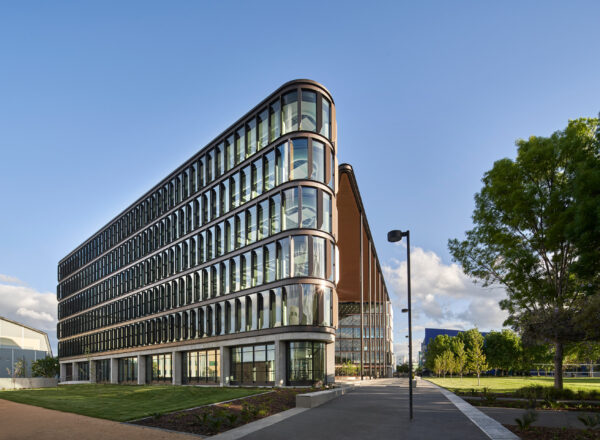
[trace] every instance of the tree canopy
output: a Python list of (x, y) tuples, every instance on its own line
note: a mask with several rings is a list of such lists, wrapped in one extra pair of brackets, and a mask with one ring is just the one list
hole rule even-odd
[(594, 322), (599, 320), (600, 303), (597, 299), (598, 295), (600, 260), (600, 135), (597, 118), (571, 120), (565, 130), (555, 132), (549, 137), (534, 137), (517, 141), (518, 150), (516, 159), (501, 159), (482, 177), (483, 187), (475, 197), (475, 209), (473, 215), (473, 229), (467, 231), (465, 240), (449, 239), (449, 248), (454, 260), (461, 264), (465, 273), (483, 282), (484, 286), (503, 285), (508, 295), (499, 305), (510, 314), (506, 323), (522, 333), (525, 342), (552, 342), (555, 347), (555, 386), (562, 389), (562, 366), (564, 344), (599, 337), (597, 325), (584, 325), (590, 320), (580, 317), (585, 310), (593, 314)]

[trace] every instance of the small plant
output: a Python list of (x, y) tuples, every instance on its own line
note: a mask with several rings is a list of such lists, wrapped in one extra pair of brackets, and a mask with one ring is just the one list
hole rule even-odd
[(593, 416), (591, 415), (579, 416), (578, 419), (585, 425), (588, 430), (592, 430), (600, 428), (600, 414), (597, 414)]
[(493, 393), (492, 393), (488, 387), (484, 387), (482, 393), (482, 398), (488, 403), (492, 403), (496, 401), (497, 400), (497, 396)]
[(233, 426), (237, 422), (238, 416), (237, 414), (233, 413), (229, 413), (226, 417), (229, 424), (229, 425)]
[(536, 412), (532, 410), (529, 410), (523, 414), (522, 418), (516, 418), (515, 421), (519, 427), (521, 431), (526, 431), (530, 429), (531, 424), (537, 420), (538, 416)]
[(205, 411), (200, 414), (194, 414), (194, 416), (196, 419), (197, 424), (203, 425), (207, 425), (209, 413)]
[(223, 424), (223, 419), (219, 414), (211, 416), (208, 420), (208, 426), (211, 431), (215, 433), (219, 432)]
[(162, 417), (163, 413), (159, 412), (155, 412), (154, 414), (153, 412), (151, 416), (154, 421), (158, 420)]

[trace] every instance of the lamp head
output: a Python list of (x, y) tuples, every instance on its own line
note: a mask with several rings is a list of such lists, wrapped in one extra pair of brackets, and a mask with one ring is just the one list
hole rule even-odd
[(399, 230), (393, 230), (389, 232), (388, 233), (387, 238), (389, 242), (396, 242), (401, 241), (403, 237), (407, 235), (407, 233)]
[(407, 313), (408, 312), (408, 308), (404, 308), (402, 309), (401, 310), (402, 313)]

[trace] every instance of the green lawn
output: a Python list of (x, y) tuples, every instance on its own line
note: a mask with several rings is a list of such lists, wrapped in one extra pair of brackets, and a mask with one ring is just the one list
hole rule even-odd
[(64, 385), (57, 388), (49, 388), (26, 390), (16, 390), (0, 391), (0, 398), (16, 402), (67, 412), (71, 412), (88, 416), (119, 421), (133, 420), (157, 413), (164, 413), (247, 396), (264, 392), (264, 389), (248, 388), (173, 386), (141, 386), (84, 384), (86, 385)]
[[(480, 390), (487, 386), (492, 391), (499, 393), (506, 392), (510, 392), (522, 387), (529, 386), (553, 386), (553, 377), (481, 377), (481, 386), (477, 386), (477, 377), (452, 378), (451, 380), (448, 376), (444, 378), (431, 377), (426, 379), (438, 385), (453, 391), (470, 391), (473, 389)], [(590, 378), (583, 377), (579, 378), (564, 378), (564, 387), (574, 391), (581, 390), (590, 391), (594, 389), (600, 391), (600, 378)]]

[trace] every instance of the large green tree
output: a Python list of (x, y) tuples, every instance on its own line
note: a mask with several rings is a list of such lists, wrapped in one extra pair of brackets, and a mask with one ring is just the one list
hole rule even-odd
[(491, 368), (502, 370), (506, 372), (520, 368), (520, 361), (522, 352), (521, 341), (518, 335), (512, 331), (504, 329), (501, 332), (493, 331), (487, 334), (484, 341), (484, 350), (488, 363)]
[(508, 297), (499, 304), (510, 315), (506, 323), (521, 332), (525, 343), (551, 342), (554, 346), (555, 388), (562, 388), (562, 369), (565, 343), (597, 337), (596, 326), (584, 327), (579, 316), (597, 296), (600, 232), (600, 187), (599, 144), (598, 119), (578, 119), (570, 122), (565, 130), (555, 132), (549, 137), (534, 137), (517, 141), (518, 150), (516, 160), (503, 159), (496, 162), (491, 170), (484, 174), (482, 191), (475, 195), (474, 228), (466, 232), (465, 240), (449, 240), (449, 248), (454, 260), (460, 263), (467, 274), (482, 281), (484, 285), (501, 285), (505, 287)]
[(451, 340), (450, 336), (446, 335), (438, 335), (427, 344), (427, 349), (425, 353), (425, 368), (434, 371), (435, 369), (435, 359), (439, 356), (444, 352), (451, 349)]

